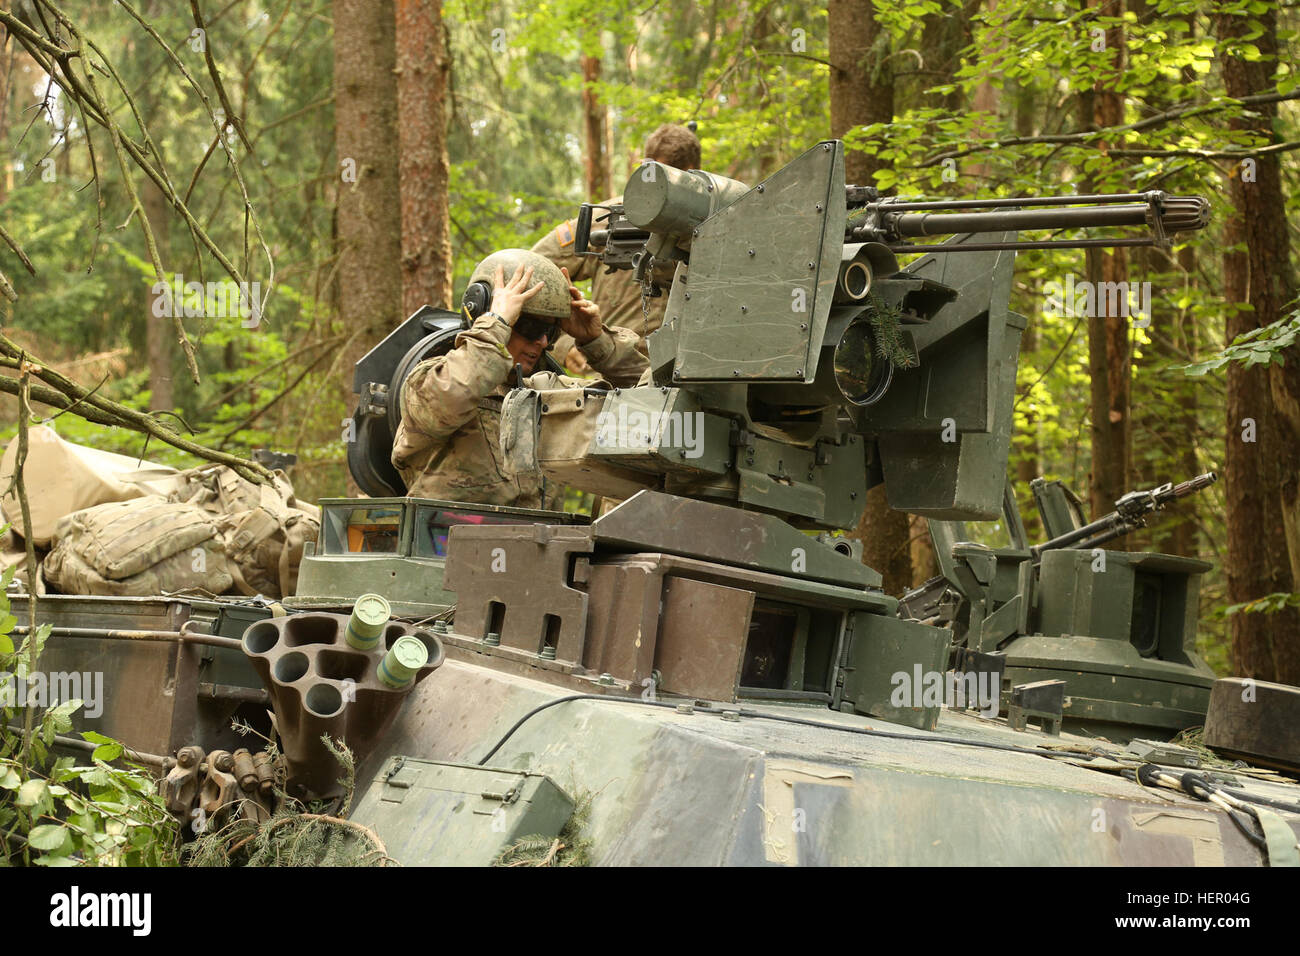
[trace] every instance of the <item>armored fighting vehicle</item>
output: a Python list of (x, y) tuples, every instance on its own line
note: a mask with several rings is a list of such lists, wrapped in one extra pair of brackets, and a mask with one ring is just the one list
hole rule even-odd
[[(845, 181), (842, 143), (827, 140), (755, 185), (645, 162), (630, 179), (619, 207), (582, 207), (576, 248), (635, 274), (647, 295), (667, 295), (665, 322), (647, 341), (649, 369), (636, 388), (569, 380), (558, 391), (513, 390), (502, 403), (501, 464), (600, 495), (595, 517), (409, 497), (390, 460), (403, 380), (420, 361), (444, 352), (490, 297), (471, 289), (461, 314), (425, 307), (399, 326), (356, 367), (357, 410), (348, 466), (369, 499), (324, 499), (320, 538), (303, 558), (295, 596), (278, 602), (177, 596), (129, 599), (44, 596), (37, 614), (54, 627), (43, 666), (104, 670), (108, 692), (96, 726), (159, 768), (173, 813), (265, 817), (282, 785), (296, 798), (336, 798), (338, 767), (322, 736), (344, 740), (357, 756), (361, 791), (351, 810), (402, 864), (490, 863), (529, 836), (556, 860), (579, 843), (594, 864), (1296, 864), (1300, 813), (1294, 688), (1215, 678), (1195, 652), (1197, 588), (1204, 562), (1103, 549), (1108, 536), (1214, 477), (1127, 496), (1105, 520), (1088, 523), (1061, 486), (1034, 486), (1049, 541), (1028, 542), (1006, 479), (1022, 318), (1007, 308), (1016, 249), (1158, 243), (1207, 223), (1205, 200), (1158, 194), (933, 202), (887, 198)], [(885, 593), (856, 541), (835, 532), (856, 525), (869, 488), (884, 483), (891, 507), (929, 517), (943, 575), (900, 600)], [(968, 542), (964, 522), (1001, 520), (1014, 530), (1010, 548)], [(248, 752), (232, 721), (278, 735), (278, 756)], [(1176, 733), (1200, 725), (1210, 749), (1170, 743)], [(1146, 233), (1079, 237), (1078, 230), (1115, 227)], [(1020, 239), (1037, 230), (1066, 231), (1066, 239)]]

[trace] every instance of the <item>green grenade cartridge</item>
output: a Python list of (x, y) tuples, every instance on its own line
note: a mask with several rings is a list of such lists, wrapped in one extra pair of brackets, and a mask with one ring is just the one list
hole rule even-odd
[(379, 646), (384, 628), (391, 616), (390, 605), (384, 597), (373, 593), (368, 593), (360, 596), (355, 603), (346, 629), (345, 638), (349, 646), (360, 651), (370, 651)]
[(390, 687), (399, 689), (409, 686), (413, 681), (419, 669), (427, 663), (429, 658), (428, 648), (419, 638), (408, 635), (400, 638), (394, 643), (378, 666), (377, 675), (380, 681)]

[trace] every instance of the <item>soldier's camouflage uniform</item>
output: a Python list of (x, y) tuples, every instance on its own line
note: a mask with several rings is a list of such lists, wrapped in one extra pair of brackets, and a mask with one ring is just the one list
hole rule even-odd
[[(536, 243), (531, 250), (568, 270), (572, 283), (592, 278), (592, 291), (588, 298), (599, 306), (602, 320), (608, 327), (629, 329), (639, 337), (641, 351), (645, 351), (644, 338), (661, 326), (665, 314), (667, 294), (646, 299), (647, 312), (643, 316), (641, 286), (634, 280), (632, 270), (622, 270), (609, 274), (596, 256), (573, 254), (576, 222), (571, 220), (561, 224)], [(574, 343), (570, 336), (561, 336), (552, 352), (561, 363)], [(607, 201), (607, 204), (622, 203), (620, 196)], [(598, 209), (594, 215), (602, 215)]]
[[(401, 421), (395, 438), (392, 462), (404, 479), (412, 496), (532, 508), (543, 507), (541, 476), (506, 477), (501, 471), (499, 442), (500, 410), (513, 362), (506, 347), (512, 330), (492, 315), (484, 315), (458, 335), (454, 350), (418, 364), (401, 386)], [(614, 386), (634, 386), (649, 364), (637, 349), (638, 337), (627, 330), (606, 327), (600, 336), (580, 349), (592, 367)]]

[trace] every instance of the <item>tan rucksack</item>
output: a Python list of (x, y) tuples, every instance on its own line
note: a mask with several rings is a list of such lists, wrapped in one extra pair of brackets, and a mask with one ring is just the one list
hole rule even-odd
[(128, 596), (143, 596), (198, 587), (219, 594), (229, 589), (234, 582), (212, 517), (200, 508), (153, 495), (95, 506), (63, 516), (55, 527), (53, 549), (42, 563), (46, 580), (65, 593)]

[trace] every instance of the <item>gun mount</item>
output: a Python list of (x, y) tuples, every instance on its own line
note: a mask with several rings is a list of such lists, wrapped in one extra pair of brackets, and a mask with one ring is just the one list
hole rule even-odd
[(1101, 546), (1145, 524), (1150, 514), (1215, 482), (1218, 476), (1210, 472), (1181, 483), (1123, 495), (1112, 513), (1085, 525), (1079, 500), (1058, 481), (1035, 480), (1030, 484), (1049, 541), (1029, 547), (1013, 493), (1008, 485), (1002, 510), (1011, 546), (994, 549), (971, 541), (964, 522), (932, 521), (929, 526), (942, 574), (901, 597), (899, 616), (949, 629), (953, 635), (953, 664), (961, 673), (998, 672), (1005, 691), (1026, 683), (1064, 681), (1068, 689), (1059, 714), (1071, 725), (1087, 725), (1089, 732), (1127, 739), (1138, 728), (1157, 728), (1170, 733), (1203, 723), (1214, 675), (1197, 654), (1196, 639), (1200, 578), (1211, 565), (1185, 556), (1105, 550)]
[[(632, 268), (646, 295), (668, 295), (664, 325), (646, 339), (651, 372), (640, 384), (585, 403), (591, 444), (580, 463), (546, 456), (548, 428), (574, 442), (574, 418), (537, 413), (538, 453), (535, 465), (553, 478), (598, 494), (622, 498), (646, 488), (769, 512), (803, 527), (852, 527), (861, 515), (867, 490), (883, 481), (891, 507), (940, 519), (993, 518), (1000, 509), (1020, 339), (1026, 320), (1008, 309), (1015, 250), (1053, 245), (1080, 247), (1167, 243), (1174, 234), (1202, 228), (1209, 219), (1206, 200), (1158, 193), (941, 202), (880, 198), (875, 188), (845, 184), (842, 143), (827, 140), (754, 187), (723, 177), (646, 162), (631, 175), (621, 204), (580, 209), (575, 249), (598, 256), (609, 269)], [(1136, 227), (1148, 234), (1020, 242), (1017, 230)], [(911, 242), (920, 236), (948, 236), (932, 246)], [(897, 253), (924, 253), (901, 269)]]
[[(665, 323), (646, 340), (651, 372), (633, 389), (588, 388), (582, 402), (532, 403), (535, 458), (509, 464), (603, 496), (625, 498), (643, 488), (763, 511), (810, 529), (855, 526), (870, 488), (884, 482), (891, 507), (939, 519), (988, 519), (999, 513), (1023, 317), (1008, 309), (1015, 251), (1044, 244), (1019, 240), (1017, 230), (1142, 228), (1145, 235), (1073, 236), (1044, 243), (1079, 247), (1166, 243), (1172, 235), (1204, 227), (1209, 209), (1205, 199), (1160, 193), (947, 201), (881, 198), (873, 187), (845, 184), (843, 143), (826, 140), (754, 187), (700, 170), (684, 171), (647, 161), (632, 174), (619, 205), (581, 207), (574, 249), (598, 257), (609, 269), (633, 269), (647, 296), (668, 295)], [(359, 363), (354, 387), (360, 397), (348, 463), (362, 490), (379, 497), (406, 491), (388, 459), (399, 412), (393, 397), (416, 362), (452, 347), (463, 317), (427, 308), (411, 317)], [(565, 455), (550, 454), (548, 435), (562, 434)], [(911, 241), (924, 235), (949, 237), (930, 246)], [(897, 254), (922, 254), (900, 269)], [(575, 460), (571, 448), (586, 443), (586, 453)]]

